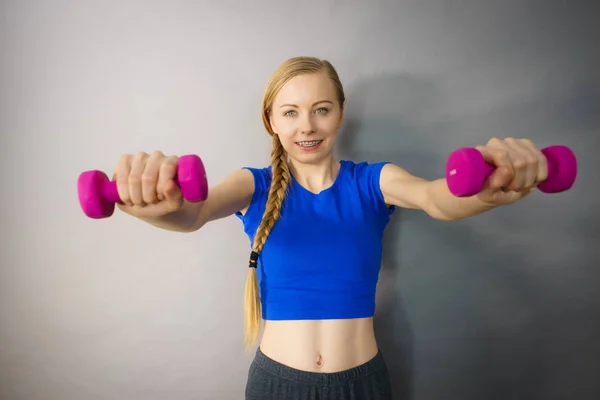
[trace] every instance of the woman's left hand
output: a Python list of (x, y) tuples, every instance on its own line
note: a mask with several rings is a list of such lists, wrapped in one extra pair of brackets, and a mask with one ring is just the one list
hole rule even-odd
[(495, 166), (496, 170), (489, 176), (482, 191), (475, 196), (485, 203), (501, 206), (514, 203), (529, 194), (536, 185), (546, 180), (548, 172), (546, 158), (531, 140), (510, 138), (502, 139), (493, 138), (484, 146), (477, 146), (476, 149), (480, 151), (487, 162)]

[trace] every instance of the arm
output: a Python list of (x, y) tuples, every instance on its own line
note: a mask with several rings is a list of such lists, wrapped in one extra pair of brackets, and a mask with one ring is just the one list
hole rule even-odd
[(414, 176), (401, 168), (391, 164), (386, 164), (382, 170), (380, 178), (380, 185), (386, 203), (402, 207), (423, 210), (436, 219), (450, 221), (464, 218), (476, 215), (500, 206), (514, 203), (531, 193), (532, 188), (546, 179), (548, 174), (547, 161), (544, 155), (530, 140), (509, 138), (503, 140), (492, 138), (486, 146), (477, 146), (485, 161), (495, 166), (495, 170), (487, 180), (483, 190), (476, 195), (464, 198), (454, 196), (449, 190), (445, 179), (440, 179), (429, 181)]
[(435, 219), (447, 221), (451, 221), (476, 215), (496, 207), (480, 200), (476, 196), (464, 198), (455, 197), (449, 190), (445, 179), (440, 179), (429, 181), (411, 174), (405, 170), (393, 164), (386, 164), (381, 171), (380, 184), (384, 199), (387, 204), (405, 208), (422, 210)]
[(182, 199), (184, 205), (178, 210), (168, 214), (158, 217), (141, 217), (134, 214), (132, 215), (143, 221), (162, 229), (178, 232), (195, 232), (209, 222), (229, 216), (236, 212), (244, 209), (250, 204), (254, 191), (254, 179), (250, 171), (243, 169), (239, 169), (230, 174), (215, 186), (209, 190), (208, 196), (205, 201), (198, 203), (190, 203)]

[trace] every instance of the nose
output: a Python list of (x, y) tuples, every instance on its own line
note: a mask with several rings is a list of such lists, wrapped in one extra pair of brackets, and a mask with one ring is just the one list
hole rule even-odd
[(307, 134), (314, 133), (315, 129), (315, 125), (311, 114), (308, 114), (302, 118), (301, 122), (299, 127), (302, 134)]

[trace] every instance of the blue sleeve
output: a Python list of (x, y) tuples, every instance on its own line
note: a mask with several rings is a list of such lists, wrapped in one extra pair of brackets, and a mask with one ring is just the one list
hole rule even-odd
[(252, 197), (251, 202), (245, 215), (238, 211), (234, 214), (240, 219), (245, 222), (252, 222), (258, 220), (259, 222), (264, 212), (268, 190), (270, 183), (270, 167), (262, 168), (243, 167), (242, 169), (250, 170), (254, 178), (254, 191)]
[(381, 189), (380, 180), (382, 168), (390, 162), (386, 161), (380, 162), (368, 164), (365, 164), (364, 171), (363, 171), (367, 186), (370, 199), (375, 208), (375, 211), (379, 214), (385, 217), (389, 216), (395, 211), (396, 207), (392, 205), (387, 206), (384, 200), (383, 194)]

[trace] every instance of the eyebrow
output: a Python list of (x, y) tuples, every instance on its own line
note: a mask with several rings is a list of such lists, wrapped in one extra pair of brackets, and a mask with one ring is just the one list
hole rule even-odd
[[(334, 103), (328, 100), (321, 100), (321, 101), (314, 102), (312, 106), (314, 106), (320, 103), (327, 103), (332, 104)], [(298, 108), (298, 106), (294, 104), (284, 104), (279, 107), (281, 108), (288, 106), (286, 107), (294, 107)]]

